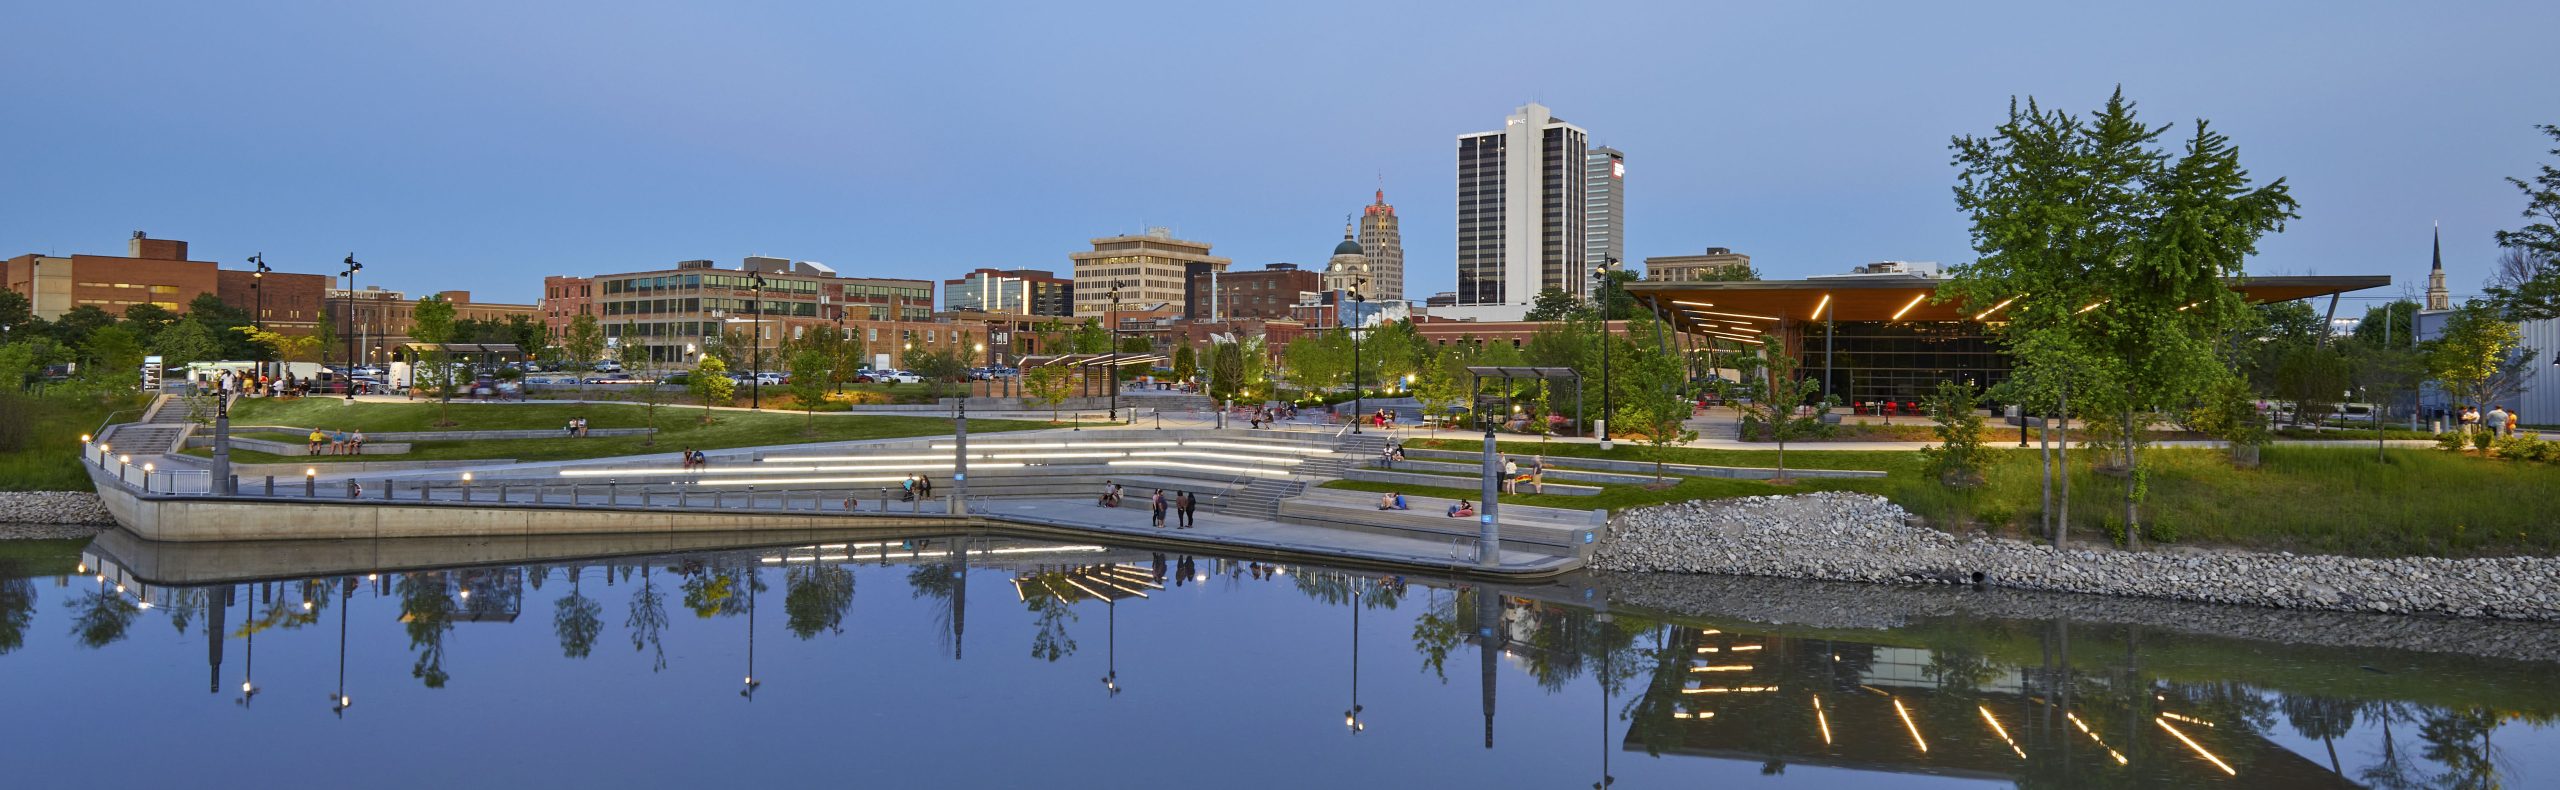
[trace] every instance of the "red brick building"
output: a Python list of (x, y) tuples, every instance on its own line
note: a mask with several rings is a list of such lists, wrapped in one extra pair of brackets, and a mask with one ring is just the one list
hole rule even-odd
[(252, 315), (270, 329), (287, 334), (307, 334), (315, 329), (329, 280), (326, 275), (272, 272), (260, 276), (245, 270), (223, 270), (215, 262), (190, 260), (187, 241), (153, 238), (137, 231), (129, 240), (125, 256), (78, 254), (59, 256), (27, 254), (9, 258), (0, 268), (0, 279), (9, 290), (29, 297), (34, 314), (51, 321), (79, 306), (94, 306), (120, 318), (133, 306), (149, 303), (182, 314), (196, 298), (209, 294)]

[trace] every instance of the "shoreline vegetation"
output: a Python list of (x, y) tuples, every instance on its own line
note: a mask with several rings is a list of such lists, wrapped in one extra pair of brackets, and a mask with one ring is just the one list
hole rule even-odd
[[(2560, 493), (2560, 465), (2514, 462), (2431, 449), (2389, 448), (2378, 463), (2371, 447), (2265, 446), (2256, 469), (2235, 469), (2222, 449), (2161, 447), (2147, 453), (2149, 494), (2143, 503), (2145, 539), (2156, 542), (2370, 557), (2560, 555), (2560, 521), (2547, 514), (2549, 494)], [(1883, 479), (1798, 479), (1782, 485), (1766, 481), (1672, 477), (1669, 488), (1605, 483), (1599, 496), (1505, 495), (1505, 503), (1583, 509), (1603, 506), (1614, 511), (1678, 501), (1847, 490), (1882, 495), (1942, 530), (2034, 539), (2041, 497), (2035, 451), (1987, 447), (1982, 486), (1952, 490), (1926, 475), (1918, 452), (1800, 449), (1787, 454), (1789, 468), (1881, 470)], [(1773, 465), (1773, 451), (1621, 446), (1605, 452), (1588, 443), (1501, 442), (1499, 449), (1524, 461), (1534, 456), (1762, 467)], [(2083, 466), (2073, 472), (2069, 547), (2112, 543), (2112, 506), (2120, 501), (2121, 479)], [(1464, 451), (1480, 450), (1479, 441), (1416, 439), (1414, 447)], [(1418, 486), (1339, 480), (1324, 487), (1379, 492)]]

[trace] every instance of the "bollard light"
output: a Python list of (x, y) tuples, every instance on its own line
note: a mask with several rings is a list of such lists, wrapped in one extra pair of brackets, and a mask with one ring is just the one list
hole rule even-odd
[(92, 442), (92, 436), (84, 432), (81, 436), (81, 442), (85, 444)]
[(149, 473), (155, 471), (155, 464), (147, 461), (144, 466), (145, 473)]
[(467, 483), (473, 481), (473, 476), (471, 472), (463, 472), (461, 475), (461, 481)]
[(101, 443), (99, 447), (101, 454), (106, 453), (111, 451), (111, 444)]
[(305, 472), (306, 478), (316, 476), (316, 468), (311, 467), (307, 467)]
[(119, 455), (119, 464), (129, 464), (131, 457), (129, 454)]

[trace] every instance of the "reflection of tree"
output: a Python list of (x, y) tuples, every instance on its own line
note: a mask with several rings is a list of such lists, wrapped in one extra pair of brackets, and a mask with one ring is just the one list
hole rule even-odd
[(191, 625), (195, 615), (203, 610), (209, 597), (208, 592), (201, 588), (181, 588), (170, 593), (162, 605), (168, 611), (171, 624), (178, 634), (184, 635)]
[(1652, 647), (1641, 653), (1642, 661), (1626, 661), (1631, 668), (1640, 666), (1651, 674), (1646, 688), (1634, 695), (1620, 715), (1629, 722), (1627, 739), (1644, 746), (1648, 755), (1659, 756), (1662, 745), (1676, 745), (1682, 743), (1683, 722), (1673, 715), (1678, 709), (1680, 690), (1686, 682), (1688, 659), (1694, 649), (1697, 629), (1669, 624), (1650, 631)]
[(564, 656), (571, 658), (584, 658), (589, 655), (601, 629), (601, 604), (583, 595), (581, 588), (581, 569), (573, 566), (570, 571), (573, 584), (572, 592), (557, 601), (555, 607), (555, 628)]
[(641, 568), (641, 585), (634, 592), (630, 603), (626, 626), (630, 631), (634, 650), (654, 649), (652, 671), (661, 671), (667, 666), (662, 641), (662, 633), (668, 622), (664, 596), (655, 589), (652, 569), (644, 564)]
[(700, 618), (707, 619), (717, 616), (735, 616), (745, 613), (747, 605), (745, 585), (753, 583), (758, 591), (764, 588), (761, 581), (737, 566), (721, 567), (697, 560), (687, 560), (675, 569), (686, 577), (682, 587), (684, 595), (683, 604)]
[(420, 651), (412, 670), (413, 676), (421, 679), (428, 688), (442, 688), (450, 677), (442, 666), (445, 635), (451, 631), (454, 608), (442, 573), (401, 574), (396, 585), (401, 599), (402, 621), (411, 640), (411, 648)]
[(2344, 774), (2336, 751), (2335, 740), (2349, 734), (2363, 708), (2362, 702), (2322, 696), (2286, 694), (2279, 703), (2289, 723), (2301, 737), (2321, 740), (2326, 748), (2333, 772)]
[(943, 647), (949, 648), (952, 637), (952, 619), (957, 612), (959, 586), (962, 580), (957, 577), (963, 565), (956, 563), (933, 563), (917, 566), (910, 570), (907, 579), (911, 589), (911, 599), (928, 599), (933, 600), (936, 630)]
[(1048, 573), (1035, 575), (1021, 584), (1025, 605), (1034, 614), (1037, 629), (1030, 650), (1032, 657), (1054, 662), (1074, 653), (1078, 645), (1067, 631), (1066, 624), (1077, 619), (1068, 602), (1056, 592), (1048, 581), (1052, 578), (1062, 578), (1063, 574)]
[(2460, 788), (2493, 788), (2502, 786), (2496, 764), (2499, 758), (2491, 738), (2499, 723), (2499, 715), (2489, 709), (2474, 707), (2460, 710), (2446, 709), (2431, 711), (2424, 718), (2418, 737), (2428, 745), (2421, 751), (2425, 757), (2442, 765), (2446, 770), (2435, 781), (2440, 786)]
[(17, 577), (8, 569), (0, 568), (0, 655), (4, 655), (23, 646), (25, 630), (31, 623), (37, 600), (37, 593), (31, 580)]
[(1472, 614), (1472, 590), (1455, 591), (1446, 602), (1439, 599), (1439, 590), (1429, 590), (1430, 602), (1426, 609), (1415, 621), (1412, 636), (1416, 651), (1422, 654), (1425, 666), (1446, 684), (1445, 662), (1450, 653), (1464, 642), (1467, 631), (1458, 623), (1461, 613)]
[(1291, 575), (1295, 588), (1303, 594), (1329, 605), (1341, 605), (1357, 597), (1364, 608), (1392, 610), (1398, 606), (1405, 592), (1405, 585), (1384, 579), (1375, 579), (1339, 571), (1311, 569), (1301, 569)]
[(138, 618), (140, 610), (137, 605), (109, 589), (100, 589), (84, 593), (77, 598), (66, 602), (66, 607), (77, 614), (72, 632), (85, 647), (100, 648), (125, 638), (128, 628)]
[(855, 578), (852, 572), (842, 566), (813, 564), (805, 566), (792, 566), (786, 570), (786, 590), (785, 605), (788, 628), (802, 640), (812, 639), (821, 632), (841, 633), (843, 623), (855, 594)]

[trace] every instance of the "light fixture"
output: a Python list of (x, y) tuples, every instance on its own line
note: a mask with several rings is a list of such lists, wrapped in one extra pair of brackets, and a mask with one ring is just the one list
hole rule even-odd
[(1766, 321), (1781, 320), (1777, 317), (1715, 311), (1693, 310), (1684, 310), (1683, 312), (1695, 314), (1727, 316)]
[(92, 436), (86, 433), (82, 433), (80, 438), (82, 443), (86, 444), (92, 442)]
[(2101, 299), (2075, 311), (2075, 315), (2087, 313), (2105, 304), (2109, 300)]
[(1827, 293), (1822, 295), (1820, 300), (1809, 317), (1809, 320), (1819, 320), (1831, 299), (1831, 295)]
[(461, 481), (467, 483), (473, 481), (473, 474), (467, 471), (462, 473), (460, 477)]
[(2155, 718), (2155, 723), (2178, 739), (2191, 749), (2224, 771), (2227, 775), (2236, 776), (2236, 770), (2194, 740), (2162, 718)]
[(2014, 296), (2002, 301), (1974, 316), (1975, 321), (1981, 321), (1991, 314), (1997, 312), (2006, 307), (2020, 297)]
[(1913, 738), (1917, 746), (1923, 754), (1929, 751), (1928, 745), (1921, 735), (1907, 709), (1898, 698), (1894, 698), (1892, 702), (1898, 714)]
[(1914, 296), (1912, 300), (1894, 313), (1890, 319), (1896, 321), (1900, 320), (1909, 312), (1915, 308), (1928, 297), (1927, 292)]

